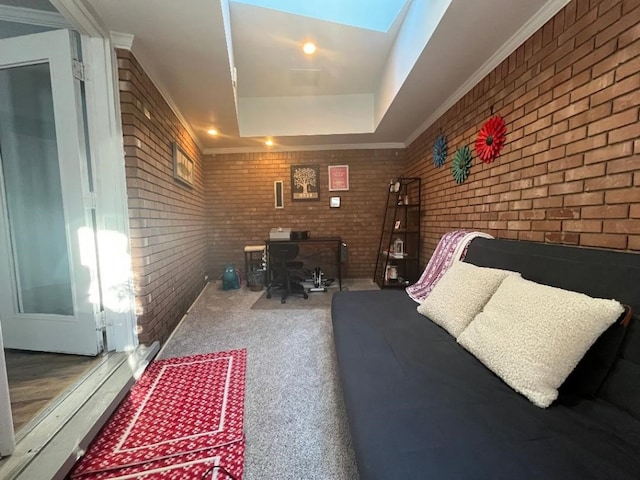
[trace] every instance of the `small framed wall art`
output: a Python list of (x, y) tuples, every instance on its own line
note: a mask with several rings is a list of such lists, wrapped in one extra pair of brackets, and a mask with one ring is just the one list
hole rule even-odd
[(291, 181), (292, 201), (320, 200), (319, 189), (319, 167), (315, 165), (308, 166), (304, 165), (298, 165), (294, 166), (291, 166)]
[(284, 181), (280, 180), (278, 181), (274, 181), (274, 190), (275, 208), (278, 209), (283, 209), (284, 207), (283, 183), (283, 182)]
[(187, 186), (193, 186), (193, 176), (194, 162), (180, 146), (175, 142), (172, 143), (173, 153), (173, 160), (174, 178)]
[(349, 191), (349, 165), (334, 165), (332, 166), (328, 166), (329, 191)]

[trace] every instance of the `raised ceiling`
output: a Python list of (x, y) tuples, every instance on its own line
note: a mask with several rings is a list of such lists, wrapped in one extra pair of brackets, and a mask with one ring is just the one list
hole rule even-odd
[[(184, 2), (157, 0), (150, 2), (111, 0), (52, 0), (55, 6), (67, 2), (87, 4), (104, 30), (133, 37), (131, 50), (206, 152), (263, 149), (265, 137), (273, 135), (276, 147), (281, 149), (405, 146), (520, 44), (565, 5), (569, 0), (481, 0), (380, 0), (389, 6), (388, 27), (359, 22), (368, 17), (371, 1), (327, 0), (323, 2), (292, 2), (288, 0), (191, 0)], [(342, 18), (331, 17), (329, 10), (316, 12), (294, 10), (311, 5), (348, 6)], [(302, 43), (310, 40), (317, 44), (317, 53), (310, 57), (301, 52)], [(33, 6), (39, 1), (1, 0), (0, 3)], [(213, 138), (205, 132), (215, 127), (221, 134)]]

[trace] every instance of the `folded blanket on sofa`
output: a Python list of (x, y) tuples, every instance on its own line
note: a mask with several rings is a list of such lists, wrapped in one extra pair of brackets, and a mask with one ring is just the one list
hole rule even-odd
[(488, 234), (481, 232), (462, 230), (454, 230), (444, 234), (441, 238), (428, 264), (420, 278), (416, 283), (406, 288), (407, 294), (416, 302), (421, 303), (429, 294), (454, 261), (464, 259), (469, 243), (475, 238), (480, 237), (491, 239), (495, 238)]

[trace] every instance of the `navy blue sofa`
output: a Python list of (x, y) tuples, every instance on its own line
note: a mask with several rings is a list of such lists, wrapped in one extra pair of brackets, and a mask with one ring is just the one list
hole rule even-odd
[[(638, 254), (526, 242), (477, 238), (471, 242), (465, 261), (479, 265), (520, 271), (526, 279), (603, 298), (614, 298), (632, 307), (635, 316), (627, 328), (616, 323), (597, 341), (562, 387), (559, 399), (547, 409), (538, 408), (508, 386), (455, 341), (451, 335), (416, 311), (417, 304), (402, 290), (339, 292), (333, 296), (332, 313), (335, 347), (352, 438), (361, 480), (476, 479), (499, 480), (640, 479), (640, 276), (640, 258)], [(465, 295), (463, 285), (458, 295)]]

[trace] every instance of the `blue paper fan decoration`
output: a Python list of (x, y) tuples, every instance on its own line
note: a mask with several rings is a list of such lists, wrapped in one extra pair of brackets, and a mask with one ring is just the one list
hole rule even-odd
[(455, 154), (453, 158), (452, 165), (452, 174), (457, 184), (461, 184), (467, 179), (471, 165), (471, 159), (472, 161), (471, 152), (469, 146), (465, 146), (458, 149)]
[(433, 162), (435, 166), (439, 168), (445, 163), (447, 155), (447, 141), (446, 136), (440, 134), (436, 139), (434, 143), (433, 150)]

